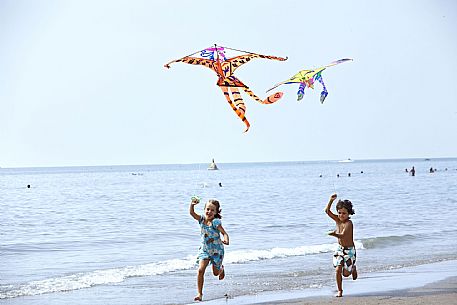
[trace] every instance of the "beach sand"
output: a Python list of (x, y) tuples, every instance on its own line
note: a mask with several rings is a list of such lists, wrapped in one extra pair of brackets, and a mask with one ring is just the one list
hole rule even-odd
[(336, 305), (369, 305), (400, 304), (404, 305), (423, 304), (444, 304), (457, 305), (457, 273), (454, 268), (457, 263), (457, 259), (420, 265), (369, 273), (359, 272), (359, 278), (355, 281), (349, 278), (343, 279), (344, 298), (335, 298), (336, 286), (326, 286), (314, 289), (290, 290), (279, 290), (250, 295), (224, 299), (213, 299), (204, 303), (210, 305), (267, 305), (321, 305), (325, 304)]
[(457, 277), (451, 277), (444, 280), (413, 289), (399, 290), (390, 291), (375, 293), (355, 295), (351, 295), (340, 298), (327, 296), (323, 297), (314, 297), (292, 300), (263, 303), (260, 304), (289, 305), (322, 305), (327, 304), (331, 305), (335, 304), (342, 305), (390, 305), (394, 304), (409, 305), (457, 305)]

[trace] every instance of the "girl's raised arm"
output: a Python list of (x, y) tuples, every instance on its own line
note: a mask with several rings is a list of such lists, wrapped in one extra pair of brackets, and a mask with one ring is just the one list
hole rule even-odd
[(190, 215), (196, 220), (199, 221), (201, 217), (201, 216), (194, 211), (194, 206), (198, 204), (199, 202), (199, 200), (195, 198), (192, 198), (192, 200), (190, 204), (189, 211)]
[(332, 218), (335, 222), (339, 222), (339, 217), (332, 212), (331, 211), (331, 207), (332, 203), (336, 200), (337, 196), (337, 194), (332, 194), (330, 198), (328, 203), (324, 211), (325, 211), (330, 218)]

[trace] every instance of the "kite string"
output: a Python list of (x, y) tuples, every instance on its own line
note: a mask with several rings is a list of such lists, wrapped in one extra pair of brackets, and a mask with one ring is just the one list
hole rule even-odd
[(196, 172), (195, 178), (196, 178), (193, 184), (193, 192), (192, 196), (196, 196), (197, 197), (202, 201), (205, 196), (205, 192), (206, 194), (205, 188), (207, 187), (206, 178), (205, 180), (206, 177), (203, 172), (205, 170), (203, 167), (204, 164), (199, 161), (198, 160), (196, 164), (196, 168), (197, 174)]
[[(218, 55), (217, 48), (219, 47), (230, 50), (244, 53), (251, 54), (258, 54), (253, 52), (241, 50), (239, 49), (231, 48), (223, 46), (219, 46), (216, 44), (214, 44), (215, 51), (217, 54), (218, 59), (219, 57), (219, 53)], [(196, 51), (196, 52), (190, 54), (183, 57), (181, 58), (190, 57), (209, 48), (204, 48), (206, 49)]]
[(327, 170), (329, 177), (330, 177), (333, 189), (333, 193), (336, 193), (337, 195), (337, 190), (335, 186), (335, 181), (336, 177), (334, 171), (332, 171), (332, 164), (330, 160), (327, 160)]
[[(217, 47), (221, 47), (225, 49), (241, 52), (251, 54), (257, 54), (257, 53), (246, 51), (241, 50), (227, 47), (214, 44), (214, 47), (217, 51)], [(206, 49), (196, 51), (196, 52), (190, 54), (183, 57), (189, 57), (203, 51), (204, 50), (209, 48), (204, 48)]]
[[(216, 44), (214, 44), (215, 51), (217, 55), (218, 60), (219, 59), (219, 55), (217, 51), (218, 46), (219, 47), (223, 47), (222, 48), (231, 50), (235, 51), (242, 52), (250, 54), (257, 54), (257, 53), (245, 51), (237, 49), (227, 47), (223, 46), (219, 46)], [(181, 58), (190, 57), (200, 52), (202, 52), (206, 50), (211, 48), (206, 48), (202, 50), (199, 50), (183, 57)]]
[[(222, 48), (234, 51), (250, 54), (259, 54), (254, 52), (242, 50), (234, 48), (232, 48), (224, 46), (220, 46), (218, 47), (222, 47)], [(194, 55), (207, 49), (202, 49), (204, 50), (199, 50), (186, 56), (185, 56), (181, 58), (193, 56)], [(215, 49), (217, 54), (217, 49), (218, 45), (216, 44), (214, 44)]]
[(226, 47), (224, 46), (219, 46), (222, 47), (226, 49), (234, 51), (241, 52), (249, 54), (258, 54), (253, 52), (241, 50), (233, 48)]
[(200, 52), (202, 52), (202, 50), (198, 50), (200, 51), (197, 51), (191, 54), (185, 56), (182, 58), (186, 57), (189, 57), (194, 55)]

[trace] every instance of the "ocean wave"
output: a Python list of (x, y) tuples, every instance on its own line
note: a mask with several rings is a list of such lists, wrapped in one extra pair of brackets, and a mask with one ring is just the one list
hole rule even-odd
[(422, 240), (427, 239), (435, 239), (444, 235), (454, 236), (457, 232), (457, 229), (453, 228), (454, 227), (449, 228), (438, 228), (429, 232), (418, 235), (409, 234), (397, 235), (381, 236), (361, 239), (360, 241), (365, 249), (382, 248), (402, 244), (414, 242), (420, 239)]
[(413, 235), (409, 234), (405, 234), (407, 235), (398, 235), (384, 236), (369, 238), (365, 238), (360, 241), (365, 249), (382, 248), (388, 247), (393, 245), (397, 245), (401, 243), (405, 243), (412, 242), (417, 239), (418, 239), (418, 236)]
[[(37, 295), (49, 293), (61, 292), (89, 288), (93, 286), (120, 283), (131, 277), (138, 277), (159, 275), (172, 272), (188, 270), (195, 268), (196, 262), (196, 257), (192, 255), (181, 259), (173, 259), (156, 263), (152, 263), (135, 266), (130, 266), (79, 273), (24, 283), (11, 285), (0, 285), (0, 299), (15, 298), (15, 297)], [(239, 264), (255, 261), (298, 256), (302, 256), (330, 252), (334, 251), (337, 246), (336, 242), (331, 244), (307, 245), (298, 247), (284, 248), (273, 248), (261, 250), (240, 250), (227, 252), (223, 262), (226, 264)], [(363, 244), (357, 241), (356, 244), (356, 249), (363, 249)]]
[(184, 270), (192, 268), (196, 262), (193, 256), (183, 259), (173, 259), (158, 263), (153, 263), (136, 266), (129, 266), (118, 268), (107, 269), (69, 275), (41, 280), (32, 281), (27, 283), (15, 285), (0, 285), (0, 299), (12, 298), (22, 296), (38, 295), (48, 293), (69, 291), (92, 287), (98, 285), (119, 283), (130, 277), (136, 277), (158, 275), (174, 271)]
[[(272, 259), (296, 256), (300, 256), (323, 253), (330, 252), (334, 251), (337, 246), (336, 242), (331, 244), (312, 245), (290, 248), (274, 248), (262, 250), (247, 250), (232, 251), (228, 253), (224, 259), (224, 262), (233, 264), (240, 263), (245, 263), (253, 261)], [(359, 248), (363, 247), (360, 243)], [(356, 246), (357, 249), (357, 243)]]

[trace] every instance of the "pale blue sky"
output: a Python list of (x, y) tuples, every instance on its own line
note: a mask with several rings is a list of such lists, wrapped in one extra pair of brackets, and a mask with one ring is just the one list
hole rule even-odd
[[(0, 167), (184, 163), (209, 162), (213, 157), (220, 163), (233, 162), (321, 160), (423, 157), (457, 157), (457, 151), (457, 59), (457, 2), (452, 0), (368, 1), (197, 1), (39, 0), (0, 0)], [(274, 105), (261, 105), (244, 95), (251, 128), (245, 135), (243, 124), (232, 111), (217, 86), (215, 73), (205, 68), (177, 63), (169, 70), (163, 69), (163, 64), (214, 44), (270, 55), (289, 57), (287, 62), (256, 60), (238, 69), (236, 75), (261, 97), (266, 97), (265, 90), (296, 73), (300, 69), (319, 66), (340, 58), (350, 57), (355, 60), (326, 70), (323, 74), (329, 93), (324, 106), (319, 103), (319, 90), (308, 91), (301, 103), (296, 101), (297, 86), (282, 86), (285, 97)]]

